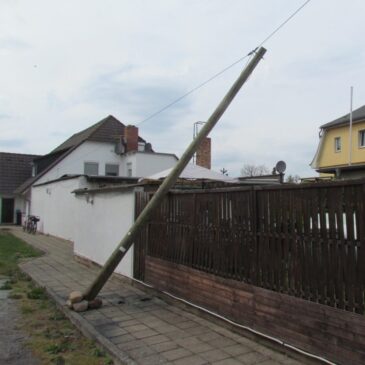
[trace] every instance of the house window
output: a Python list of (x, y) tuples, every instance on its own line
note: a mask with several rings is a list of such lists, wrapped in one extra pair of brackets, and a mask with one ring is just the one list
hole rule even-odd
[(143, 142), (138, 142), (138, 151), (140, 152), (144, 152), (145, 150), (145, 143)]
[(365, 147), (365, 130), (360, 130), (359, 133), (359, 147), (361, 148)]
[(108, 176), (119, 176), (119, 165), (117, 164), (105, 164), (105, 175)]
[(341, 137), (335, 137), (334, 141), (335, 143), (335, 152), (341, 152)]
[(133, 173), (132, 172), (132, 163), (130, 162), (128, 163), (127, 164), (127, 175), (128, 177), (132, 177)]
[(95, 162), (84, 162), (84, 174), (87, 175), (91, 176), (94, 175), (94, 176), (99, 174), (98, 171), (99, 164)]

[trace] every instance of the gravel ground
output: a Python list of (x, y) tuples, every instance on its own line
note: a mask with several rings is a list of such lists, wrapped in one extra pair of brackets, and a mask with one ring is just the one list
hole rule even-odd
[[(28, 337), (18, 329), (16, 323), (21, 317), (16, 301), (8, 298), (9, 291), (4, 290), (0, 290), (0, 364), (5, 365), (38, 365), (40, 363), (32, 354), (25, 344)], [(0, 288), (6, 280), (6, 279), (0, 279)]]

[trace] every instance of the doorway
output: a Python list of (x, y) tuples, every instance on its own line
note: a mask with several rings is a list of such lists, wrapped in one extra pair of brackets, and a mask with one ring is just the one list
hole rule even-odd
[(1, 223), (13, 223), (14, 221), (14, 199), (12, 198), (4, 198), (2, 199), (1, 218)]

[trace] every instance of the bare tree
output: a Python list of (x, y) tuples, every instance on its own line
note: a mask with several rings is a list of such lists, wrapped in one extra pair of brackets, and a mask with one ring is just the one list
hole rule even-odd
[(299, 184), (301, 179), (299, 175), (288, 175), (286, 178), (286, 182), (288, 183), (292, 183)]
[(260, 176), (269, 174), (269, 169), (264, 165), (245, 164), (241, 170), (241, 176), (246, 177)]

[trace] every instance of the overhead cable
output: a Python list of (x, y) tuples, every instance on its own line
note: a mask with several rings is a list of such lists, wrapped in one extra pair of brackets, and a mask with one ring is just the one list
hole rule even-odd
[(148, 116), (144, 119), (134, 124), (139, 125), (153, 118), (168, 109), (172, 106), (176, 104), (188, 96), (204, 86), (221, 75), (256, 52), (256, 50), (270, 39), (281, 29), (298, 13), (312, 0), (307, 0), (298, 8), (283, 22), (268, 35), (264, 39), (256, 48), (234, 62), (217, 73), (215, 74), (205, 81), (194, 87), (187, 92), (158, 110)]

